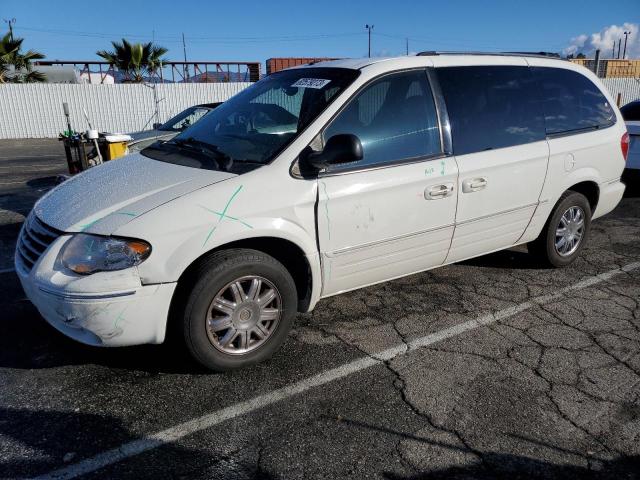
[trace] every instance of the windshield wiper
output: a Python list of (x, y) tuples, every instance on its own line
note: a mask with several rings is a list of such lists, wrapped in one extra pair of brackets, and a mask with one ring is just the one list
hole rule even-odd
[(175, 138), (169, 141), (165, 142), (165, 144), (174, 145), (182, 149), (194, 152), (200, 153), (215, 161), (217, 166), (229, 172), (233, 164), (233, 159), (225, 153), (219, 150), (217, 146), (190, 137), (185, 139), (179, 138)]
[(265, 162), (255, 160), (245, 159), (233, 159), (234, 163), (244, 163), (248, 164), (265, 165)]

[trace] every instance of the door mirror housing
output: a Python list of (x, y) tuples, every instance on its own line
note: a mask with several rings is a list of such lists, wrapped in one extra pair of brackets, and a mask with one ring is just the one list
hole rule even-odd
[(328, 139), (323, 150), (316, 152), (309, 152), (306, 156), (305, 161), (317, 169), (323, 169), (333, 164), (347, 163), (361, 160), (363, 157), (363, 150), (362, 145), (358, 137), (352, 134), (337, 134)]

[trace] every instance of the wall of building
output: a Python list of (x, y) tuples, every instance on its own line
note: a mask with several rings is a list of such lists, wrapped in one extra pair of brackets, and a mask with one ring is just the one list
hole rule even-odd
[[(618, 78), (623, 77), (632, 78), (636, 78), (640, 77), (640, 60), (619, 59), (600, 59), (598, 67), (598, 76), (604, 78)], [(595, 59), (572, 59), (569, 61), (583, 66), (595, 72)]]
[(180, 111), (195, 104), (223, 101), (247, 87), (250, 83), (231, 82), (225, 83), (157, 84), (155, 92), (158, 101), (159, 121), (155, 116), (154, 88), (143, 84), (94, 85), (86, 84), (5, 84), (0, 86), (0, 139), (13, 138), (53, 138), (66, 129), (66, 122), (63, 110), (63, 101), (69, 104), (72, 127), (78, 131), (89, 129), (82, 110), (86, 110), (93, 127), (99, 131), (118, 132), (132, 132), (150, 128), (155, 121), (163, 122)]

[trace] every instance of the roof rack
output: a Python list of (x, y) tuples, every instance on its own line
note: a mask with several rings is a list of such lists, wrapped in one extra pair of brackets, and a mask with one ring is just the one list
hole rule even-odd
[(425, 51), (417, 53), (417, 56), (453, 55), (475, 55), (482, 56), (480, 55), (491, 56), (523, 56), (532, 57), (555, 58), (561, 58), (559, 53), (539, 51), (541, 52), (483, 52), (471, 51), (467, 52), (463, 51)]

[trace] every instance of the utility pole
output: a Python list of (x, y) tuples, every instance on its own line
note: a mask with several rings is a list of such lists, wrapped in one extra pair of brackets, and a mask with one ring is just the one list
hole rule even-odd
[(16, 19), (14, 18), (10, 19), (4, 19), (4, 22), (8, 24), (9, 30), (10, 39), (13, 43), (14, 38), (13, 34), (13, 30), (12, 26), (16, 23)]
[(618, 54), (617, 59), (620, 59), (621, 47), (621, 39), (620, 37), (618, 44)]
[(622, 58), (625, 59), (626, 57), (627, 40), (629, 35), (633, 32), (629, 31), (624, 31), (623, 33), (625, 36), (625, 40), (623, 54)]
[(408, 57), (409, 53), (409, 40), (407, 36), (406, 41), (406, 54)]
[(615, 41), (613, 41), (612, 59), (615, 58)]
[(368, 56), (370, 59), (371, 55), (371, 33), (374, 27), (373, 23), (372, 25), (370, 25), (366, 24), (365, 27), (368, 31)]
[(187, 60), (186, 46), (185, 37), (184, 33), (182, 33), (182, 41), (183, 45), (184, 61), (185, 63), (183, 71), (183, 75), (185, 82), (189, 82), (189, 74), (188, 65), (186, 64)]

